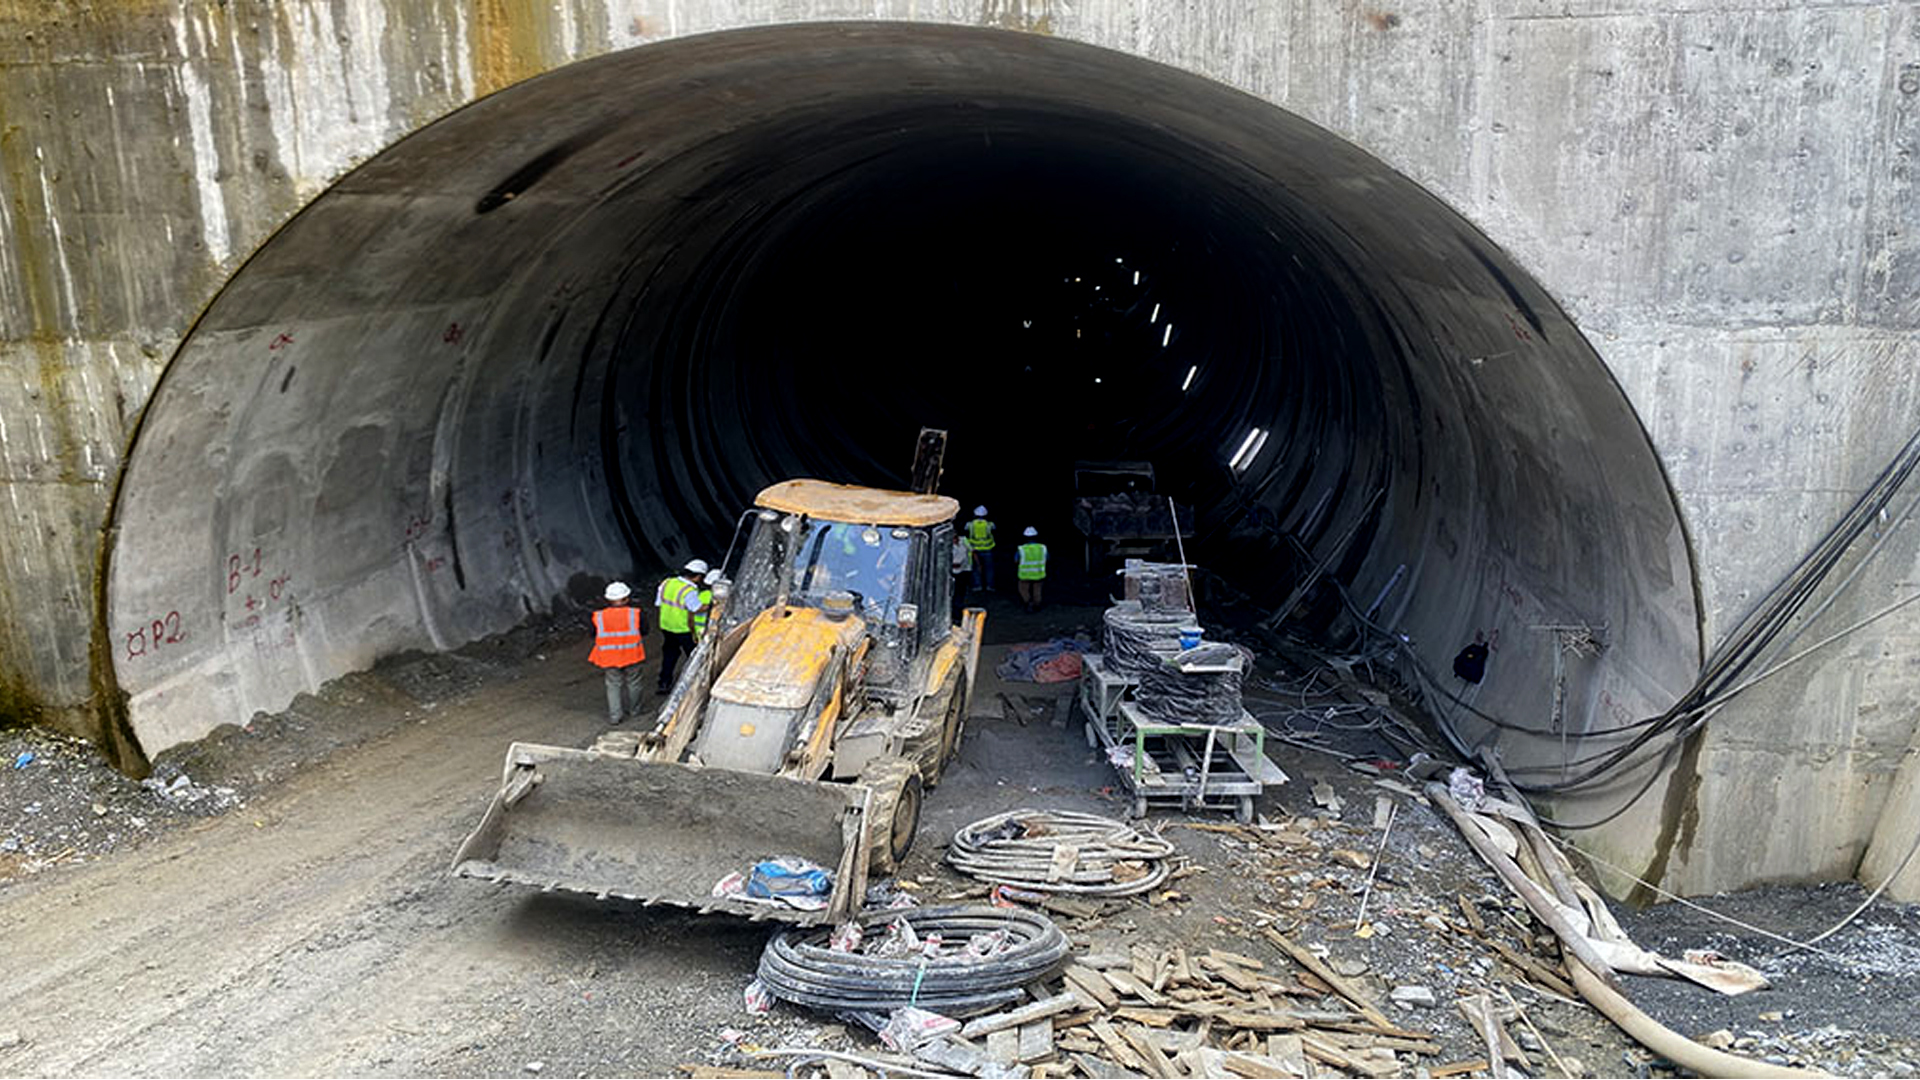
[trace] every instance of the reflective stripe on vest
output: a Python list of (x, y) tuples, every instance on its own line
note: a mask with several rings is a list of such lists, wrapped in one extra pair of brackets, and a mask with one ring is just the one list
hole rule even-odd
[(661, 631), (684, 634), (689, 633), (691, 628), (687, 602), (697, 594), (697, 588), (684, 578), (677, 577), (664, 580), (657, 593), (656, 602), (658, 606)]
[(712, 604), (712, 594), (710, 589), (700, 589), (697, 594), (701, 603), (699, 609), (691, 614), (690, 620), (692, 629), (696, 637), (703, 636), (709, 621), (709, 614)]
[(976, 518), (967, 524), (967, 537), (969, 545), (976, 551), (992, 550), (995, 546), (992, 522), (982, 518)]
[(621, 606), (603, 609), (594, 613), (593, 618), (596, 631), (596, 640), (589, 658), (591, 663), (600, 667), (626, 667), (643, 661), (645, 657), (639, 612), (631, 607)]
[(1018, 577), (1022, 580), (1037, 580), (1044, 579), (1046, 575), (1047, 550), (1046, 545), (1037, 542), (1020, 545), (1017, 550), (1018, 558)]

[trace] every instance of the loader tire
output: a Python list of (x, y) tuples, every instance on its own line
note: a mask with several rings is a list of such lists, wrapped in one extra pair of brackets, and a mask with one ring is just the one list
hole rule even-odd
[(936, 782), (944, 773), (946, 769), (957, 757), (963, 740), (966, 717), (966, 697), (963, 687), (956, 684), (951, 693), (949, 703), (943, 718), (941, 740), (934, 773)]
[(917, 767), (905, 758), (890, 757), (875, 760), (861, 773), (858, 782), (872, 792), (868, 813), (869, 864), (868, 871), (871, 878), (893, 874), (911, 848), (921, 810), (922, 782)]

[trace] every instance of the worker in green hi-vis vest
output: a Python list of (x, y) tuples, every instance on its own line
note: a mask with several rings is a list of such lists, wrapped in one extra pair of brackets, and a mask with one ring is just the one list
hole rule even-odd
[(1041, 605), (1042, 587), (1046, 576), (1047, 546), (1038, 540), (1038, 530), (1029, 525), (1023, 532), (1024, 542), (1017, 547), (1017, 571), (1019, 596), (1030, 612), (1038, 610)]
[(966, 524), (964, 534), (973, 551), (973, 588), (990, 592), (993, 588), (993, 550), (995, 546), (994, 525), (987, 517), (986, 505), (975, 506), (973, 519)]

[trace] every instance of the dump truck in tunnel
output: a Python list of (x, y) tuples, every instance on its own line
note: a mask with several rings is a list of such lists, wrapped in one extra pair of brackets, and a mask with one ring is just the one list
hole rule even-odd
[[(730, 581), (716, 591), (716, 614), (648, 731), (608, 731), (589, 750), (521, 743), (509, 747), (500, 790), (454, 859), (454, 875), (804, 923), (843, 918), (860, 908), (868, 875), (889, 872), (910, 850), (922, 796), (958, 751), (977, 666), (985, 610), (968, 608), (957, 625), (948, 622), (955, 499), (798, 479), (765, 488), (740, 524), (747, 540), (727, 559)], [(820, 896), (801, 907), (716, 886), (769, 859), (797, 859), (828, 872)]]

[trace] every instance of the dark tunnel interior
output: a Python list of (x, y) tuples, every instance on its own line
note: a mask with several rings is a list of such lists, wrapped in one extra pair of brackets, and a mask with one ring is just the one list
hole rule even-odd
[[(656, 358), (645, 375), (615, 368), (609, 381), (652, 377), (655, 401), (684, 403), (687, 437), (671, 442), (657, 430), (645, 454), (690, 458), (695, 482), (674, 501), (701, 513), (695, 528), (713, 551), (757, 479), (792, 471), (905, 486), (908, 449), (921, 425), (950, 432), (945, 490), (1012, 526), (1037, 525), (1047, 536), (1073, 540), (1070, 496), (1076, 462), (1150, 461), (1162, 495), (1219, 509), (1207, 524), (1258, 523), (1266, 486), (1292, 478), (1258, 466), (1290, 445), (1319, 443), (1317, 428), (1368, 423), (1383, 437), (1383, 418), (1357, 416), (1359, 403), (1381, 401), (1379, 360), (1342, 354), (1369, 340), (1337, 286), (1346, 273), (1328, 273), (1310, 237), (1222, 177), (1198, 174), (1174, 152), (1126, 131), (1023, 110), (942, 132), (952, 119), (878, 112), (871, 129), (929, 131), (906, 150), (878, 151), (800, 214), (783, 211), (711, 252), (684, 304), (702, 315), (673, 328), (664, 348), (624, 350)], [(1351, 471), (1379, 461), (1350, 442), (1317, 445), (1314, 457), (1339, 457), (1348, 482), (1381, 482)], [(1255, 428), (1271, 435), (1250, 446), (1239, 470), (1229, 462)]]
[[(578, 63), (497, 93), (417, 131), (337, 182), (278, 232), (233, 277), (179, 349), (141, 425), (117, 502), (103, 635), (145, 752), (195, 738), (403, 649), (444, 649), (589, 600), (607, 579), (717, 555), (760, 487), (793, 476), (901, 487), (921, 426), (949, 430), (945, 491), (1011, 529), (1034, 523), (1067, 554), (1079, 551), (1069, 516), (1075, 461), (1150, 461), (1162, 492), (1196, 508), (1189, 557), (1263, 614), (1304, 592), (1290, 626), (1342, 649), (1393, 639), (1437, 669), (1476, 633), (1503, 643), (1479, 706), (1516, 716), (1543, 716), (1552, 644), (1527, 626), (1575, 619), (1612, 627), (1614, 644), (1566, 689), (1578, 702), (1654, 712), (1690, 681), (1700, 655), (1690, 553), (1668, 485), (1639, 421), (1603, 363), (1541, 286), (1452, 208), (1382, 162), (1313, 124), (1219, 84), (1113, 52), (1028, 35), (921, 25), (806, 24), (686, 38)], [(1555, 753), (1544, 732), (1519, 757)]]

